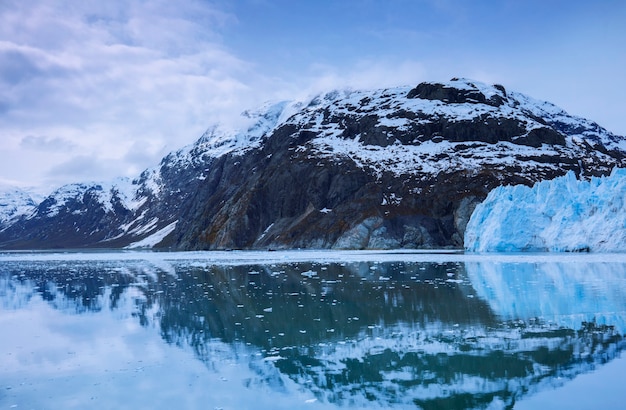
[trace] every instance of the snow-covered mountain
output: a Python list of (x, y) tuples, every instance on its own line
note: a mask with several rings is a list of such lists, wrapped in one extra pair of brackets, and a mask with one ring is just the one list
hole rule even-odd
[(39, 195), (27, 191), (16, 187), (4, 185), (0, 185), (0, 230), (10, 225), (20, 218), (29, 216), (35, 209), (38, 203), (41, 199)]
[(13, 248), (153, 246), (180, 249), (281, 248), (402, 248), (462, 247), (465, 227), (474, 207), (484, 199), (492, 188), (507, 184), (531, 184), (563, 175), (569, 170), (582, 177), (606, 175), (616, 166), (626, 166), (626, 141), (590, 121), (569, 115), (555, 106), (506, 89), (463, 79), (454, 79), (446, 83), (423, 83), (415, 87), (401, 87), (369, 91), (334, 91), (305, 102), (281, 102), (245, 112), (238, 131), (213, 126), (193, 144), (166, 156), (157, 167), (146, 170), (135, 181), (122, 180), (107, 184), (80, 184), (64, 187), (42, 201), (32, 214), (9, 225), (0, 235), (1, 246)]
[(465, 234), (465, 246), (467, 250), (482, 252), (515, 251), (585, 251), (618, 252), (626, 251), (626, 169), (614, 168), (610, 176), (578, 181), (572, 171), (568, 172), (565, 176), (549, 181), (542, 181), (532, 187), (522, 186), (504, 186), (493, 189), (484, 202), (477, 206), (468, 224)]

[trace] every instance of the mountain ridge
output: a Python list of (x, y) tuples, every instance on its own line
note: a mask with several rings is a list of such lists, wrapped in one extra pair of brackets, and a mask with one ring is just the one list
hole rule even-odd
[(194, 143), (166, 155), (158, 166), (147, 169), (135, 181), (120, 179), (113, 183), (85, 185), (67, 197), (58, 190), (38, 205), (31, 215), (22, 215), (0, 230), (0, 247), (7, 249), (25, 248), (153, 246), (166, 249), (194, 250), (201, 249), (367, 248), (408, 248), (463, 247), (463, 232), (474, 207), (485, 198), (490, 190), (503, 184), (531, 184), (563, 175), (570, 170), (583, 177), (607, 175), (614, 166), (626, 166), (626, 141), (590, 121), (570, 115), (553, 104), (536, 100), (498, 85), (491, 86), (466, 79), (454, 79), (445, 83), (426, 82), (418, 85), (366, 91), (348, 90), (321, 94), (307, 102), (277, 102), (243, 114), (243, 132), (212, 126)]

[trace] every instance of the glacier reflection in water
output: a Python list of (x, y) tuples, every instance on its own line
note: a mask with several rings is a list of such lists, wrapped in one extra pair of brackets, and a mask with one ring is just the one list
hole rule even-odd
[[(53, 257), (0, 257), (0, 407), (81, 408), (92, 405), (101, 408), (335, 408), (339, 407), (456, 408), (507, 408), (538, 392), (555, 389), (584, 372), (601, 374), (603, 364), (618, 358), (626, 344), (626, 264), (580, 261), (533, 259), (502, 261), (446, 255), (396, 254), (333, 254), (330, 258), (304, 257), (296, 253), (279, 253), (271, 259), (245, 257), (235, 264), (211, 259), (211, 255), (141, 254), (70, 254)], [(611, 405), (598, 396), (598, 407)]]

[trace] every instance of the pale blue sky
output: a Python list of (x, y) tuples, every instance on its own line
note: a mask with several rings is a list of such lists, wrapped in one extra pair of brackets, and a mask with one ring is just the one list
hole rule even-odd
[(0, 13), (0, 183), (47, 186), (83, 180), (106, 180), (116, 176), (136, 176), (142, 169), (156, 164), (164, 154), (196, 140), (214, 121), (231, 121), (242, 109), (253, 108), (267, 100), (304, 98), (319, 91), (345, 87), (375, 88), (462, 77), (500, 84), (540, 99), (550, 100), (573, 114), (592, 119), (617, 134), (626, 135), (626, 46), (626, 1), (503, 0), (499, 1), (425, 0), (304, 1), (268, 0), (178, 0), (106, 0), (1, 0)]

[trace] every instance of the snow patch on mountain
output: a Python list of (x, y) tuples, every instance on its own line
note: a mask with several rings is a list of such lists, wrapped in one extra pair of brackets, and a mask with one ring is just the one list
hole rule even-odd
[[(141, 197), (138, 193), (139, 184), (137, 180), (132, 180), (128, 178), (121, 177), (114, 180), (111, 184), (109, 192), (114, 193), (120, 201), (120, 204), (125, 208), (129, 210), (137, 210), (140, 206), (144, 204), (146, 200), (145, 196)], [(105, 198), (102, 199), (104, 200), (108, 199), (110, 203), (111, 198)]]
[(474, 252), (549, 251), (573, 251), (622, 252), (626, 251), (626, 169), (614, 168), (610, 176), (578, 181), (572, 171), (562, 177), (537, 183), (532, 188), (520, 185), (499, 187), (491, 191), (483, 203), (478, 205), (472, 215), (466, 229), (464, 243), (466, 250)]
[(139, 241), (132, 243), (124, 248), (130, 249), (141, 248), (151, 248), (159, 243), (168, 235), (173, 232), (175, 228), (178, 221), (175, 221), (161, 229), (149, 236)]
[[(398, 176), (409, 174), (423, 174), (434, 175), (453, 169), (478, 170), (485, 166), (513, 166), (518, 161), (517, 157), (546, 156), (556, 156), (560, 152), (552, 146), (547, 145), (537, 148), (516, 145), (508, 142), (499, 142), (495, 144), (481, 143), (473, 143), (472, 155), (457, 155), (458, 147), (463, 147), (466, 143), (443, 141), (438, 142), (427, 141), (418, 145), (404, 145), (397, 143), (384, 147), (375, 145), (366, 145), (357, 139), (344, 139), (333, 135), (316, 139), (311, 143), (320, 158), (350, 159), (361, 168), (367, 169), (379, 175), (382, 171), (388, 171)], [(530, 160), (525, 163), (527, 171), (547, 168), (556, 169), (556, 165)]]
[[(156, 167), (149, 168), (143, 171), (138, 179), (132, 182), (137, 186), (137, 192), (131, 197), (137, 202), (133, 204), (132, 203), (133, 209), (137, 209), (147, 200), (147, 196), (151, 195), (159, 199), (161, 193), (164, 188), (164, 185), (160, 166), (154, 166)], [(172, 154), (171, 154), (162, 161), (163, 164), (168, 158), (170, 158)]]

